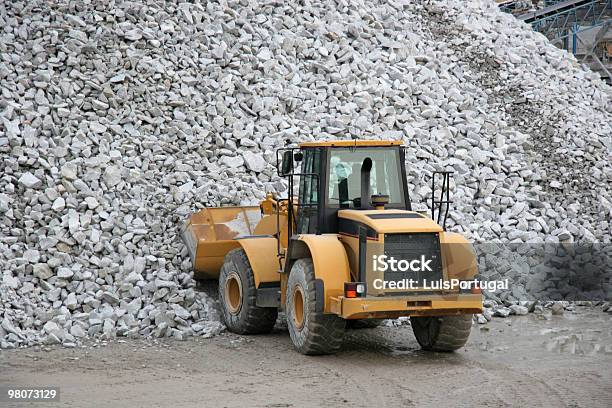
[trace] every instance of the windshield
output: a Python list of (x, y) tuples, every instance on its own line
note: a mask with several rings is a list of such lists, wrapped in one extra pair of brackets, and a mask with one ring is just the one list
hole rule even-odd
[(346, 208), (356, 208), (355, 199), (360, 198), (361, 192), (361, 167), (364, 159), (369, 158), (373, 161), (370, 176), (370, 195), (379, 194), (389, 195), (389, 206), (405, 206), (399, 163), (399, 148), (332, 148), (329, 161), (328, 194), (328, 205)]

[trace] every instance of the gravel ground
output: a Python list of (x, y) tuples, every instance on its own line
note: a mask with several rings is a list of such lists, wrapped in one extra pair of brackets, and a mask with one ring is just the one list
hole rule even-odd
[(484, 328), (475, 326), (467, 346), (458, 352), (450, 354), (421, 352), (409, 326), (357, 330), (350, 332), (340, 353), (334, 356), (308, 357), (296, 353), (284, 328), (280, 327), (271, 335), (243, 337), (227, 333), (210, 339), (194, 338), (181, 342), (169, 339), (155, 341), (123, 340), (106, 346), (69, 349), (53, 346), (44, 351), (37, 347), (24, 351), (9, 350), (0, 353), (0, 385), (57, 385), (61, 387), (62, 402), (47, 406), (186, 407), (211, 405), (229, 407), (270, 407), (369, 406), (388, 407), (403, 406), (531, 406), (612, 407), (612, 317), (608, 314), (584, 308), (564, 316), (533, 315), (496, 319)]

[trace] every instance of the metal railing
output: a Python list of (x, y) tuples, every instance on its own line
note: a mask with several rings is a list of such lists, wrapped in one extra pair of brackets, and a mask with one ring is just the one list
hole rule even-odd
[[(446, 223), (450, 206), (453, 202), (450, 198), (450, 178), (453, 172), (451, 171), (434, 171), (432, 175), (431, 210), (431, 218), (436, 221), (439, 225), (442, 220), (442, 229), (446, 231)], [(435, 183), (437, 174), (442, 175), (442, 184), (439, 198), (436, 201), (436, 194)], [(436, 209), (437, 211), (437, 219), (436, 216)]]

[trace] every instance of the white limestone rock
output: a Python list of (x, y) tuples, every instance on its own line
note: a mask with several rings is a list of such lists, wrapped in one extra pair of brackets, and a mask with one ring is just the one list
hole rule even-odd
[(246, 168), (257, 173), (261, 172), (265, 169), (267, 164), (262, 154), (254, 153), (246, 149), (242, 154)]
[(23, 174), (22, 175), (18, 180), (21, 185), (28, 189), (32, 189), (40, 187), (42, 185), (42, 181), (35, 176), (31, 173), (27, 172)]

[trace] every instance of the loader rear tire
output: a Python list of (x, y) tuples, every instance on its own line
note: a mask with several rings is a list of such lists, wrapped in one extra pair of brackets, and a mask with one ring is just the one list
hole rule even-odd
[(239, 334), (254, 334), (269, 333), (274, 327), (277, 318), (278, 308), (256, 307), (256, 290), (253, 272), (246, 254), (243, 249), (239, 248), (228, 252), (220, 272), (218, 290), (223, 320), (228, 329), (232, 332)]
[(411, 317), (411, 324), (416, 338), (418, 342), (424, 350), (433, 351), (454, 351), (464, 346), (468, 339), (471, 330), (472, 322), (472, 314), (468, 315), (435, 317)]
[(344, 319), (332, 314), (327, 314), (316, 310), (317, 300), (324, 301), (316, 298), (314, 267), (311, 259), (305, 258), (296, 261), (291, 269), (287, 286), (286, 305), (287, 322), (291, 339), (297, 351), (303, 354), (310, 355), (332, 354), (338, 351), (342, 344), (346, 323)]

